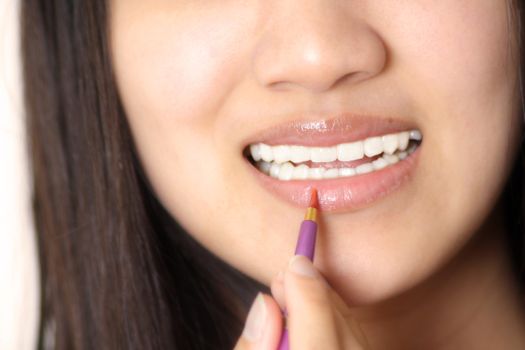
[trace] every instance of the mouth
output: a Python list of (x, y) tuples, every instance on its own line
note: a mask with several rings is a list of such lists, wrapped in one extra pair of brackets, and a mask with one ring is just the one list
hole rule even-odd
[(327, 211), (351, 211), (366, 207), (397, 190), (410, 179), (415, 169), (423, 138), (422, 132), (414, 125), (405, 122), (373, 117), (343, 116), (334, 119), (311, 122), (294, 122), (264, 131), (247, 144), (242, 153), (250, 166), (252, 173), (265, 188), (282, 199), (296, 206), (306, 207), (311, 188), (317, 188), (321, 210)]

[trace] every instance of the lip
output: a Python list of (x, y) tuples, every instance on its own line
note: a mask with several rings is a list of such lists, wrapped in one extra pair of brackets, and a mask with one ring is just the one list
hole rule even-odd
[[(420, 157), (422, 142), (408, 157), (384, 168), (369, 173), (333, 179), (309, 180), (298, 180), (282, 181), (269, 176), (261, 172), (246, 159), (245, 160), (257, 182), (272, 194), (294, 206), (303, 208), (308, 206), (312, 187), (317, 189), (320, 209), (324, 211), (337, 212), (356, 211), (370, 206), (387, 196), (397, 191), (405, 185), (413, 178)], [(357, 116), (344, 116), (328, 120), (316, 121), (296, 121), (268, 129), (254, 136), (249, 143), (262, 142), (272, 145), (281, 144), (293, 144), (309, 146), (330, 146), (340, 143), (361, 140), (368, 137), (414, 129), (418, 129), (416, 125), (410, 122), (384, 118)]]
[(266, 175), (258, 170), (246, 160), (251, 172), (260, 184), (270, 192), (292, 205), (303, 208), (308, 206), (312, 187), (317, 190), (320, 209), (324, 211), (336, 212), (341, 211), (355, 211), (369, 206), (373, 203), (399, 189), (411, 179), (418, 162), (421, 145), (406, 158), (394, 164), (370, 173), (334, 179), (310, 180), (298, 180), (282, 181)]
[(406, 120), (384, 117), (366, 115), (348, 114), (341, 114), (333, 118), (325, 119), (320, 118), (316, 120), (308, 118), (310, 120), (295, 120), (290, 122), (286, 122), (259, 132), (246, 140), (243, 144), (247, 145), (261, 142), (269, 145), (290, 144), (297, 145), (327, 147), (342, 143), (360, 140), (370, 137), (400, 132), (406, 130), (417, 129), (417, 124)]

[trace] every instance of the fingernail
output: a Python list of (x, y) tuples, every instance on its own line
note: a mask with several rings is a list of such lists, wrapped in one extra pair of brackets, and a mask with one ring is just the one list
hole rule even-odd
[(264, 326), (266, 322), (267, 314), (266, 306), (262, 295), (259, 291), (255, 300), (250, 309), (242, 336), (251, 342), (257, 342), (261, 337), (263, 332)]
[(319, 276), (319, 272), (315, 268), (310, 260), (304, 256), (300, 255), (296, 255), (291, 258), (289, 265), (289, 269), (293, 272), (302, 276), (311, 277), (309, 278), (314, 278)]

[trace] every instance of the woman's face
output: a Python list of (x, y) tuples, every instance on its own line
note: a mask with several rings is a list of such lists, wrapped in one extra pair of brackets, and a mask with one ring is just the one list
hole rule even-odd
[[(113, 0), (111, 7), (111, 42), (118, 86), (142, 163), (156, 193), (166, 208), (191, 235), (222, 259), (266, 284), (293, 253), (298, 231), (312, 186), (318, 189), (322, 214), (315, 262), (349, 304), (367, 304), (398, 294), (432, 275), (472, 237), (495, 206), (511, 168), (520, 130), (517, 93), (517, 58), (505, 0), (313, 1), (251, 0), (247, 1)], [(422, 136), (421, 144), (410, 154), (400, 153), (411, 130), (418, 130)], [(261, 152), (260, 171), (250, 161)], [(414, 150), (417, 140), (411, 141), (408, 148)], [(265, 166), (274, 176), (263, 174)], [(418, 139), (417, 131), (408, 137)]]

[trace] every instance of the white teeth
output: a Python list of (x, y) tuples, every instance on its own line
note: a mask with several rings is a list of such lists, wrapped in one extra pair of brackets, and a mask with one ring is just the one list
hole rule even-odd
[(398, 162), (399, 160), (398, 156), (394, 155), (384, 154), (382, 158), (383, 158), (390, 164), (394, 164)]
[(364, 149), (362, 141), (341, 144), (337, 146), (338, 160), (343, 161), (350, 161), (357, 160), (363, 158), (364, 154)]
[(381, 157), (372, 162), (372, 163), (374, 170), (379, 170), (385, 167), (390, 164), (385, 160), (385, 159)]
[(410, 139), (418, 141), (421, 141), (422, 139), (422, 135), (420, 131), (418, 130), (411, 130), (409, 133), (409, 135)]
[(323, 175), (323, 178), (328, 179), (335, 178), (339, 177), (339, 170), (336, 168), (331, 168), (326, 170)]
[(399, 143), (397, 134), (388, 134), (390, 135), (385, 135), (382, 137), (383, 143), (384, 152), (391, 155), (392, 154), (396, 151)]
[(285, 145), (281, 145), (277, 146), (273, 146), (273, 157), (275, 162), (280, 163), (284, 163), (290, 160), (290, 147)]
[(332, 162), (337, 160), (342, 161), (352, 161), (364, 158), (365, 156), (370, 157), (383, 153), (391, 155), (398, 151), (403, 151), (407, 149), (410, 139), (418, 141), (422, 141), (422, 133), (418, 130), (411, 130), (387, 135), (370, 137), (364, 140), (345, 143), (330, 147), (309, 147), (297, 145), (280, 145), (272, 146), (262, 143), (254, 144), (250, 145), (249, 150), (254, 161), (274, 162), (281, 164), (288, 162), (292, 162), (296, 164), (311, 161), (315, 163)]
[(303, 146), (291, 146), (290, 151), (290, 160), (295, 163), (300, 163), (305, 162), (310, 160), (310, 148)]
[(274, 161), (268, 162), (261, 160), (257, 162), (257, 167), (264, 173), (272, 177), (283, 181), (294, 180), (310, 180), (331, 179), (343, 177), (348, 177), (380, 170), (398, 162), (403, 159), (416, 150), (417, 146), (413, 145), (405, 151), (398, 151), (394, 154), (385, 154), (371, 162), (361, 164), (354, 168), (345, 167), (343, 168), (329, 168), (319, 167), (311, 168), (305, 164), (295, 166), (291, 162), (287, 162), (280, 164)]
[(291, 180), (294, 171), (294, 167), (291, 163), (287, 162), (283, 164), (282, 163), (278, 176), (280, 180)]
[[(261, 159), (265, 161), (265, 162), (269, 162), (273, 161), (273, 152), (272, 147), (265, 144), (259, 144), (259, 150)], [(253, 153), (252, 156), (253, 158)]]
[(345, 177), (352, 176), (356, 174), (356, 172), (354, 168), (340, 168), (339, 171), (339, 176), (341, 177)]
[(399, 142), (399, 149), (401, 150), (405, 150), (408, 145), (409, 141), (409, 132), (403, 132), (398, 134)]
[(359, 174), (363, 174), (371, 172), (374, 170), (373, 165), (370, 163), (364, 163), (366, 164), (362, 164), (356, 167), (356, 173)]
[(322, 179), (325, 171), (325, 169), (321, 167), (317, 168), (309, 168), (308, 173), (308, 178), (311, 179)]
[(311, 161), (315, 163), (326, 162), (332, 162), (336, 160), (337, 160), (337, 148), (335, 147), (315, 147), (311, 149)]
[(260, 148), (260, 144), (254, 144), (250, 145), (250, 152), (252, 156), (252, 158), (256, 161), (262, 160), (261, 159)]
[(370, 137), (372, 138), (367, 138), (364, 143), (364, 152), (367, 157), (372, 157), (379, 154), (383, 152), (383, 144), (382, 137)]
[(304, 164), (298, 165), (300, 166), (295, 167), (292, 175), (292, 179), (299, 180), (307, 179), (308, 177), (308, 173), (309, 167)]
[(269, 171), (271, 177), (278, 178), (281, 166), (281, 165), (276, 163), (272, 163), (272, 164)]
[[(330, 147), (311, 147), (296, 145), (280, 145), (272, 146), (261, 143), (249, 145), (249, 150), (252, 157), (260, 171), (272, 177), (283, 181), (296, 180), (308, 180), (331, 179), (354, 176), (380, 170), (396, 163), (406, 158), (417, 149), (418, 143), (413, 143), (408, 147), (410, 140), (421, 141), (423, 136), (419, 130), (411, 130), (392, 134), (371, 137), (364, 140), (345, 143)], [(348, 162), (369, 157), (373, 157), (382, 153), (382, 156), (371, 162), (361, 164), (355, 168), (346, 167), (340, 168), (332, 167), (328, 168), (320, 167), (311, 168), (305, 164), (298, 164), (310, 161), (314, 163), (328, 163), (336, 161)]]

